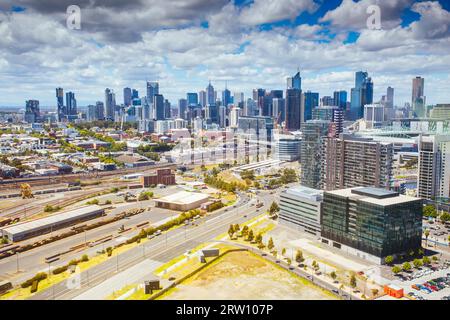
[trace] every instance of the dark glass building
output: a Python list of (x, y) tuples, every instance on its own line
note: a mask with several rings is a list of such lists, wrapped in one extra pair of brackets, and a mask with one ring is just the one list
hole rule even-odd
[(324, 192), (321, 221), (321, 232), (322, 242), (371, 262), (383, 263), (386, 256), (396, 256), (413, 250), (416, 252), (421, 247), (422, 225), (422, 200), (417, 198), (405, 196), (395, 192), (384, 189), (369, 187), (358, 187)]

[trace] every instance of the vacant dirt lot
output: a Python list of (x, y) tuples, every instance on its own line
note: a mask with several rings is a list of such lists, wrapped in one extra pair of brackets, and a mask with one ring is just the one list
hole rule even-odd
[(164, 299), (175, 299), (179, 300), (190, 299), (223, 299), (234, 300), (257, 299), (286, 299), (309, 300), (318, 300), (337, 299), (333, 295), (317, 287), (305, 280), (292, 275), (288, 272), (280, 268), (249, 252), (233, 252), (226, 255), (220, 260), (186, 281), (165, 295)]

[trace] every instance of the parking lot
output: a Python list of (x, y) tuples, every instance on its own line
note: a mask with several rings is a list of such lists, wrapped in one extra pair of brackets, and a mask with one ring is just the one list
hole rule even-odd
[(420, 270), (415, 272), (407, 277), (400, 278), (392, 282), (404, 289), (404, 294), (419, 300), (447, 300), (450, 295), (450, 268), (448, 264), (443, 266), (434, 271), (430, 268), (424, 267)]

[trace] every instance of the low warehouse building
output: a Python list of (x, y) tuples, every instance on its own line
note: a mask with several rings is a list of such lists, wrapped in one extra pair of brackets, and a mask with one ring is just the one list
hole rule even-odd
[(156, 207), (168, 209), (180, 211), (187, 211), (193, 209), (199, 208), (202, 204), (209, 201), (209, 196), (205, 194), (185, 191), (181, 191), (174, 194), (169, 195), (155, 200), (155, 205)]
[(11, 241), (18, 241), (33, 237), (42, 235), (74, 224), (101, 216), (104, 214), (104, 209), (97, 205), (92, 205), (86, 207), (62, 213), (31, 221), (17, 224), (0, 229), (2, 236)]

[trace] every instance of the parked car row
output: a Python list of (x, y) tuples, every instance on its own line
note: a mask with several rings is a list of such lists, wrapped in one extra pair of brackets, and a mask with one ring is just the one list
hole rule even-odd
[(412, 287), (415, 290), (424, 292), (428, 294), (445, 289), (445, 288), (450, 287), (450, 273), (447, 273), (446, 277), (441, 277), (435, 278), (426, 282), (422, 284), (413, 284)]

